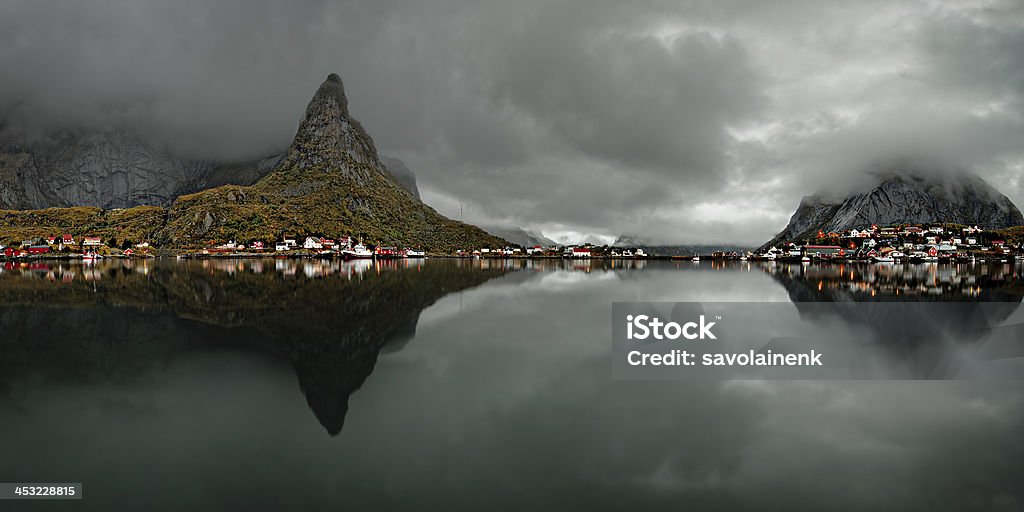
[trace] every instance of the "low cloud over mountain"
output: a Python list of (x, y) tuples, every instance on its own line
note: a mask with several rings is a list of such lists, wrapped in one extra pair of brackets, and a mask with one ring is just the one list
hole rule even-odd
[(1024, 71), (1024, 4), (1008, 0), (965, 3), (905, 2), (705, 2), (646, 0), (631, 3), (573, 0), (563, 2), (302, 0), (296, 1), (102, 0), (53, 6), (41, 1), (13, 0), (0, 18), (0, 118), (31, 133), (95, 125), (135, 133), (158, 148), (190, 160), (251, 161), (286, 149), (310, 90), (331, 70), (341, 72), (361, 118), (384, 154), (395, 155), (415, 170), (423, 198), (453, 218), (463, 209), (466, 222), (537, 227), (553, 238), (570, 233), (633, 233), (666, 242), (761, 242), (781, 228), (802, 197), (877, 158), (898, 154), (926, 154), (972, 170), (1019, 205), (1024, 199)]

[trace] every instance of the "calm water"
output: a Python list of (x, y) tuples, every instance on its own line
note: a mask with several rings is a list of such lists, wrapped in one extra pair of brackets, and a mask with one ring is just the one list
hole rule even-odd
[(411, 261), (387, 264), (279, 260), (149, 261), (4, 267), (0, 277), (0, 481), (81, 481), (85, 486), (83, 502), (0, 502), (0, 509), (147, 510), (587, 509), (806, 510), (1019, 510), (1024, 508), (1024, 381), (617, 381), (609, 375), (611, 301), (790, 301), (797, 315), (802, 301), (990, 301), (1002, 304), (992, 323), (1007, 327), (1023, 323), (1021, 265), (810, 266), (754, 263)]

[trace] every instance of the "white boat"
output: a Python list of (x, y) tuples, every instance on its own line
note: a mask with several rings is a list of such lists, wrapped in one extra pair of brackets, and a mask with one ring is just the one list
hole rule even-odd
[(700, 259), (699, 255), (695, 255), (692, 257), (692, 261), (695, 262), (699, 262), (700, 260)]
[(405, 251), (407, 258), (421, 258), (425, 257), (425, 251), (421, 250), (412, 249), (408, 249)]
[(905, 257), (905, 254), (899, 251), (892, 251), (889, 256), (895, 260), (897, 259), (901, 259)]
[(911, 254), (909, 259), (914, 262), (937, 262), (939, 257), (926, 254), (928, 253), (918, 251)]
[(347, 259), (368, 259), (373, 257), (373, 253), (360, 243), (354, 246), (350, 249), (344, 249), (342, 252), (343, 257)]
[(103, 259), (104, 257), (94, 252), (86, 252), (82, 254), (82, 259), (85, 260), (94, 260)]
[(801, 257), (801, 262), (805, 263), (809, 263), (811, 260), (812, 259), (808, 256), (805, 255)]
[(878, 263), (891, 263), (895, 261), (895, 259), (890, 255), (878, 255), (880, 256), (875, 256), (874, 255), (873, 260)]

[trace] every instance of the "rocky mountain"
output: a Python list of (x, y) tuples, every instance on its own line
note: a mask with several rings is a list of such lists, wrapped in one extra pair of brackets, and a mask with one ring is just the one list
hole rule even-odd
[(1012, 201), (978, 176), (959, 170), (940, 170), (926, 169), (913, 163), (900, 162), (873, 168), (865, 173), (868, 185), (840, 197), (828, 191), (804, 197), (786, 227), (764, 246), (766, 247), (787, 241), (804, 239), (814, 236), (820, 229), (825, 232), (868, 227), (873, 224), (886, 225), (905, 223), (950, 223), (981, 226), (992, 229), (1006, 228), (1024, 224), (1024, 217)]
[[(80, 206), (90, 206), (104, 209), (129, 208), (142, 205), (169, 206), (177, 197), (228, 184), (251, 185), (274, 169), (286, 155), (280, 152), (252, 160), (200, 160), (179, 157), (127, 129), (96, 128), (65, 129), (41, 135), (30, 136), (25, 132), (0, 123), (0, 209), (17, 210)], [(400, 185), (419, 199), (416, 177), (401, 160), (384, 156), (381, 160), (387, 170)]]
[(381, 156), (381, 162), (389, 173), (393, 177), (397, 180), (398, 184), (411, 193), (416, 199), (421, 199), (418, 189), (415, 174), (408, 168), (404, 162), (396, 158), (385, 156)]
[(145, 140), (137, 134), (125, 130), (105, 129), (88, 130), (82, 129), (64, 130), (42, 136), (28, 137), (23, 133), (8, 127), (0, 130), (0, 209), (33, 209), (54, 207), (91, 206), (107, 209), (148, 205), (169, 206), (178, 196), (227, 184), (250, 185), (271, 171), (281, 161), (282, 154), (249, 161), (219, 161), (183, 159)]
[[(162, 203), (182, 190), (204, 189), (177, 197), (169, 207), (139, 206), (123, 210), (84, 206), (4, 212), (0, 219), (0, 242), (22, 241), (72, 230), (77, 233), (88, 231), (118, 245), (145, 240), (170, 248), (200, 248), (219, 241), (277, 240), (282, 234), (332, 236), (351, 235), (373, 244), (419, 246), (429, 251), (444, 252), (483, 246), (500, 247), (508, 243), (476, 227), (445, 218), (416, 197), (416, 189), (406, 190), (380, 160), (372, 139), (350, 114), (341, 79), (332, 73), (319, 88), (308, 106), (295, 137), (286, 154), (252, 163), (187, 165), (121, 134), (104, 140), (75, 137), (44, 151), (14, 142), (0, 148), (0, 197), (6, 206), (61, 206), (73, 201), (107, 208), (135, 203)], [(134, 174), (119, 167), (134, 157), (141, 163)], [(39, 169), (57, 169), (39, 182)], [(94, 140), (81, 146), (88, 150), (76, 150), (81, 140)], [(45, 192), (51, 185), (68, 189)], [(147, 173), (171, 176), (166, 181)], [(80, 169), (83, 175), (76, 178), (73, 169)], [(65, 153), (71, 156), (48, 158)]]
[(493, 235), (504, 239), (516, 245), (524, 247), (531, 247), (536, 246), (547, 247), (552, 245), (556, 245), (556, 242), (546, 237), (541, 233), (517, 227), (482, 226), (484, 230)]
[(338, 236), (350, 234), (370, 243), (416, 245), (435, 251), (448, 252), (461, 248), (504, 245), (505, 241), (488, 234), (479, 228), (443, 217), (399, 184), (380, 161), (372, 139), (348, 112), (348, 102), (340, 76), (332, 73), (319, 88), (308, 105), (295, 137), (285, 156), (274, 170), (251, 186), (224, 186), (177, 198), (168, 213), (168, 222), (159, 237), (167, 244), (192, 247), (205, 245), (211, 240), (273, 240), (286, 233)]

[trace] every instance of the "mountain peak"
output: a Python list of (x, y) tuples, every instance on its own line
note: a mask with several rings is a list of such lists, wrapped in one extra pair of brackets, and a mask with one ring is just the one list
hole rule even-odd
[(305, 114), (281, 168), (290, 170), (335, 172), (362, 182), (373, 172), (380, 172), (382, 167), (372, 139), (358, 122), (349, 115), (348, 102), (341, 77), (332, 72), (319, 87), (307, 106)]
[(335, 73), (331, 73), (319, 87), (314, 97), (314, 101), (318, 98), (323, 97), (334, 100), (338, 105), (345, 116), (348, 116), (348, 102), (343, 83), (340, 76)]

